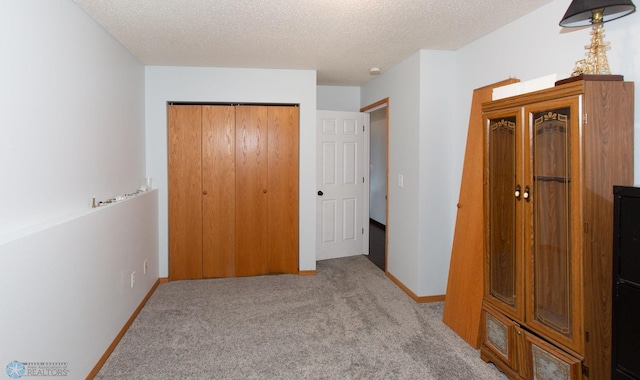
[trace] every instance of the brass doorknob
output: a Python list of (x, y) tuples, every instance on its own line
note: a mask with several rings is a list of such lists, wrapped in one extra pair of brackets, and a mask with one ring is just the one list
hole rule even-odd
[(523, 198), (528, 202), (530, 201), (530, 194), (531, 190), (529, 186), (526, 186), (523, 194)]

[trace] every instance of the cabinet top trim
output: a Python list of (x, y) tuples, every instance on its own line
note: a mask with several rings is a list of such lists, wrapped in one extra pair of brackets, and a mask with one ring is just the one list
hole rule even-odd
[(586, 87), (591, 85), (614, 86), (619, 86), (632, 85), (634, 82), (612, 81), (606, 81), (586, 80), (582, 79), (563, 84), (559, 84), (553, 87), (498, 100), (483, 103), (482, 107), (483, 112), (501, 109), (508, 107), (518, 107), (549, 99), (550, 95), (554, 98), (559, 98), (578, 95), (582, 94), (586, 91)]
[(199, 102), (177, 101), (167, 101), (167, 105), (185, 105), (208, 106), (282, 106), (299, 107), (299, 104), (295, 103), (249, 103), (227, 102)]

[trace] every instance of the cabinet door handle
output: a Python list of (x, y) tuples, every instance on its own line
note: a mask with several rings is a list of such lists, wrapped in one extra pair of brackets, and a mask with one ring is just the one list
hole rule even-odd
[(517, 185), (515, 190), (514, 195), (517, 200), (520, 200), (521, 196), (521, 189), (520, 185)]
[(207, 191), (205, 190), (203, 191), (202, 192), (203, 195), (207, 195)]
[(530, 201), (530, 187), (528, 186), (526, 186), (523, 194), (523, 198), (528, 202)]
[(324, 193), (322, 191), (318, 191), (317, 193), (319, 196), (323, 196)]

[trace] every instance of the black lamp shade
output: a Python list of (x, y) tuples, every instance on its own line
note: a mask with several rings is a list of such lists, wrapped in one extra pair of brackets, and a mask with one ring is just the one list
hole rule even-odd
[(560, 26), (565, 27), (576, 27), (592, 25), (592, 11), (596, 9), (603, 9), (603, 17), (602, 22), (611, 21), (629, 14), (635, 12), (635, 6), (631, 0), (573, 0), (565, 14), (560, 22)]

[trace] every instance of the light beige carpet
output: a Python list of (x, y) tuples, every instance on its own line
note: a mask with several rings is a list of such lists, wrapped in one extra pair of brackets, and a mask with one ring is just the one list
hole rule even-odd
[(98, 379), (444, 379), (507, 379), (493, 365), (484, 363), (478, 353), (441, 322), (443, 303), (417, 304), (395, 285), (372, 262), (361, 256), (317, 262), (317, 276), (282, 275), (239, 278), (172, 282), (159, 286), (99, 373)]

